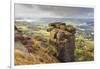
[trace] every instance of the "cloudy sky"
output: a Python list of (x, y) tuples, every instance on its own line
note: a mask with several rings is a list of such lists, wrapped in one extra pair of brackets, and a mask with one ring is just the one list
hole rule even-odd
[(41, 18), (89, 18), (90, 19), (94, 17), (94, 9), (93, 8), (89, 8), (75, 7), (68, 7), (62, 6), (64, 7), (59, 6), (55, 6), (41, 5), (27, 4), (15, 4), (15, 19), (20, 18), (25, 18), (26, 20), (26, 18), (30, 19)]

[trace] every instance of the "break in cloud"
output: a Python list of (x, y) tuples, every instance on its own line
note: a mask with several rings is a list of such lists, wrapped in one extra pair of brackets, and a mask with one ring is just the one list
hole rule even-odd
[(43, 5), (27, 4), (15, 4), (15, 19), (21, 18), (21, 19), (25, 18), (26, 20), (26, 18), (30, 19), (45, 18), (84, 18), (88, 19), (86, 18), (90, 19), (94, 17), (94, 9), (93, 8), (89, 8), (75, 7), (70, 7), (62, 6), (64, 7), (59, 6), (55, 6)]

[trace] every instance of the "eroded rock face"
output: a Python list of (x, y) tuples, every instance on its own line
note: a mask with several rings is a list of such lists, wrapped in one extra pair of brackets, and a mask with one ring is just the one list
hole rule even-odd
[[(58, 22), (60, 23), (53, 23), (49, 24), (49, 27), (53, 29), (51, 30), (50, 31), (50, 38), (49, 36), (50, 40), (49, 39), (50, 43), (51, 44), (53, 45), (56, 46), (58, 53), (58, 57), (59, 61), (64, 62), (69, 62), (74, 61), (74, 57), (75, 43), (75, 37), (76, 29), (71, 25), (67, 25), (64, 23)], [(60, 29), (60, 25), (62, 25), (66, 28), (63, 30)]]

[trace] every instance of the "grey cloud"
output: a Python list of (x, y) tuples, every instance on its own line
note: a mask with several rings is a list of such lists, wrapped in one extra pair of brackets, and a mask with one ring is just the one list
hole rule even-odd
[(63, 7), (59, 6), (56, 6), (42, 5), (26, 4), (15, 4), (15, 18), (19, 17), (26, 18), (40, 18), (38, 17), (43, 18), (47, 18), (45, 17), (50, 18), (58, 18), (62, 17), (60, 18), (72, 17), (76, 17), (91, 18), (92, 17), (93, 19), (94, 15), (94, 9), (93, 8), (89, 8), (75, 7), (69, 7), (61, 6)]

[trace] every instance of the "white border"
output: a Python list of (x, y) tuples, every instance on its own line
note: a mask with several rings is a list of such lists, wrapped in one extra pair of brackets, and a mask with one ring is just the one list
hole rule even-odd
[(80, 62), (67, 63), (63, 63), (61, 64), (62, 63), (57, 63), (57, 66), (56, 64), (44, 64), (32, 65), (28, 65), (14, 66), (14, 3), (21, 3), (30, 4), (34, 4), (49, 5), (63, 6), (67, 6), (82, 7), (86, 7), (95, 8), (95, 2), (88, 2), (88, 3), (84, 1), (83, 2), (78, 0), (73, 2), (74, 1), (69, 0), (71, 1), (66, 0), (68, 1), (63, 0), (65, 1), (61, 1), (57, 2), (57, 0), (52, 0), (56, 2), (48, 1), (46, 1), (46, 0), (42, 2), (41, 0), (40, 1), (36, 0), (37, 1), (31, 0), (12, 0), (11, 3), (11, 20), (10, 18), (11, 22), (11, 60), (10, 58), (11, 62), (10, 65), (12, 69), (33, 69), (31, 68), (38, 69), (43, 69), (41, 68), (46, 69), (49, 67), (50, 69), (54, 67), (57, 68), (58, 65), (58, 68), (61, 69), (62, 67), (66, 68), (66, 65), (68, 69), (72, 67), (70, 66), (73, 66), (73, 68), (78, 66), (76, 65), (84, 66), (85, 65), (86, 66), (91, 65), (95, 62), (84, 62), (80, 63)]
[(11, 45), (10, 44), (11, 48), (10, 53), (11, 51), (10, 57), (11, 55), (10, 62), (11, 60), (10, 65), (11, 66), (9, 67), (14, 68), (14, 3), (15, 2), (11, 1), (11, 6), (10, 4), (11, 8), (11, 14), (10, 12), (11, 17), (10, 20), (11, 24), (9, 25), (11, 25), (10, 29), (11, 31), (10, 35), (11, 39), (10, 43)]

